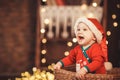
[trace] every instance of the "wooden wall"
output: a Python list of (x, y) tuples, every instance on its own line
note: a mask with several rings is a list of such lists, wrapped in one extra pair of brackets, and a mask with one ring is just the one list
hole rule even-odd
[(24, 71), (31, 69), (34, 65), (35, 46), (36, 30), (36, 5), (37, 1), (35, 0), (0, 0), (0, 74), (17, 74), (17, 73), (19, 74)]

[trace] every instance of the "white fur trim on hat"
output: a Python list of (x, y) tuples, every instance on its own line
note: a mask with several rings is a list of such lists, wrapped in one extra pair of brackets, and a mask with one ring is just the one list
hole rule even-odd
[(100, 43), (102, 39), (102, 37), (103, 37), (101, 32), (100, 32), (94, 24), (96, 23), (93, 23), (89, 20), (86, 18), (78, 18), (76, 22), (74, 27), (75, 33), (76, 34), (78, 24), (81, 22), (85, 23), (90, 29), (92, 31), (96, 38), (98, 43)]

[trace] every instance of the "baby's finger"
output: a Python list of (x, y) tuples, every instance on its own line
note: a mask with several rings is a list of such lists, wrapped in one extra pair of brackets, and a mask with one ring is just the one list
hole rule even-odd
[(77, 79), (81, 79), (82, 76), (80, 74), (76, 73), (76, 75), (75, 75)]
[(82, 74), (80, 78), (83, 80), (85, 79), (85, 75)]

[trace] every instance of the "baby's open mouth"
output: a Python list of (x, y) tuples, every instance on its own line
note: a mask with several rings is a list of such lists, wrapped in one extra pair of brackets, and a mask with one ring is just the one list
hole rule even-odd
[(80, 40), (85, 38), (82, 36), (78, 36), (78, 37)]

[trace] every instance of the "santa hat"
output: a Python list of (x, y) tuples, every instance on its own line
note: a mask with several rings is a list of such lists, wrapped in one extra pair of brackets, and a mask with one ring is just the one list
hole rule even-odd
[(78, 24), (81, 22), (85, 23), (90, 29), (92, 31), (96, 38), (98, 43), (100, 43), (103, 37), (102, 33), (103, 35), (103, 30), (101, 24), (94, 18), (87, 18), (83, 17), (85, 18), (78, 18), (76, 22), (74, 27), (75, 33), (76, 34)]
[(81, 22), (85, 23), (90, 29), (92, 31), (96, 38), (98, 43), (101, 45), (102, 49), (104, 55), (105, 61), (108, 61), (107, 48), (106, 41), (106, 37), (103, 27), (97, 19), (93, 18), (87, 18), (83, 17), (85, 18), (78, 18), (76, 22), (74, 27), (75, 33), (76, 34), (78, 24)]

